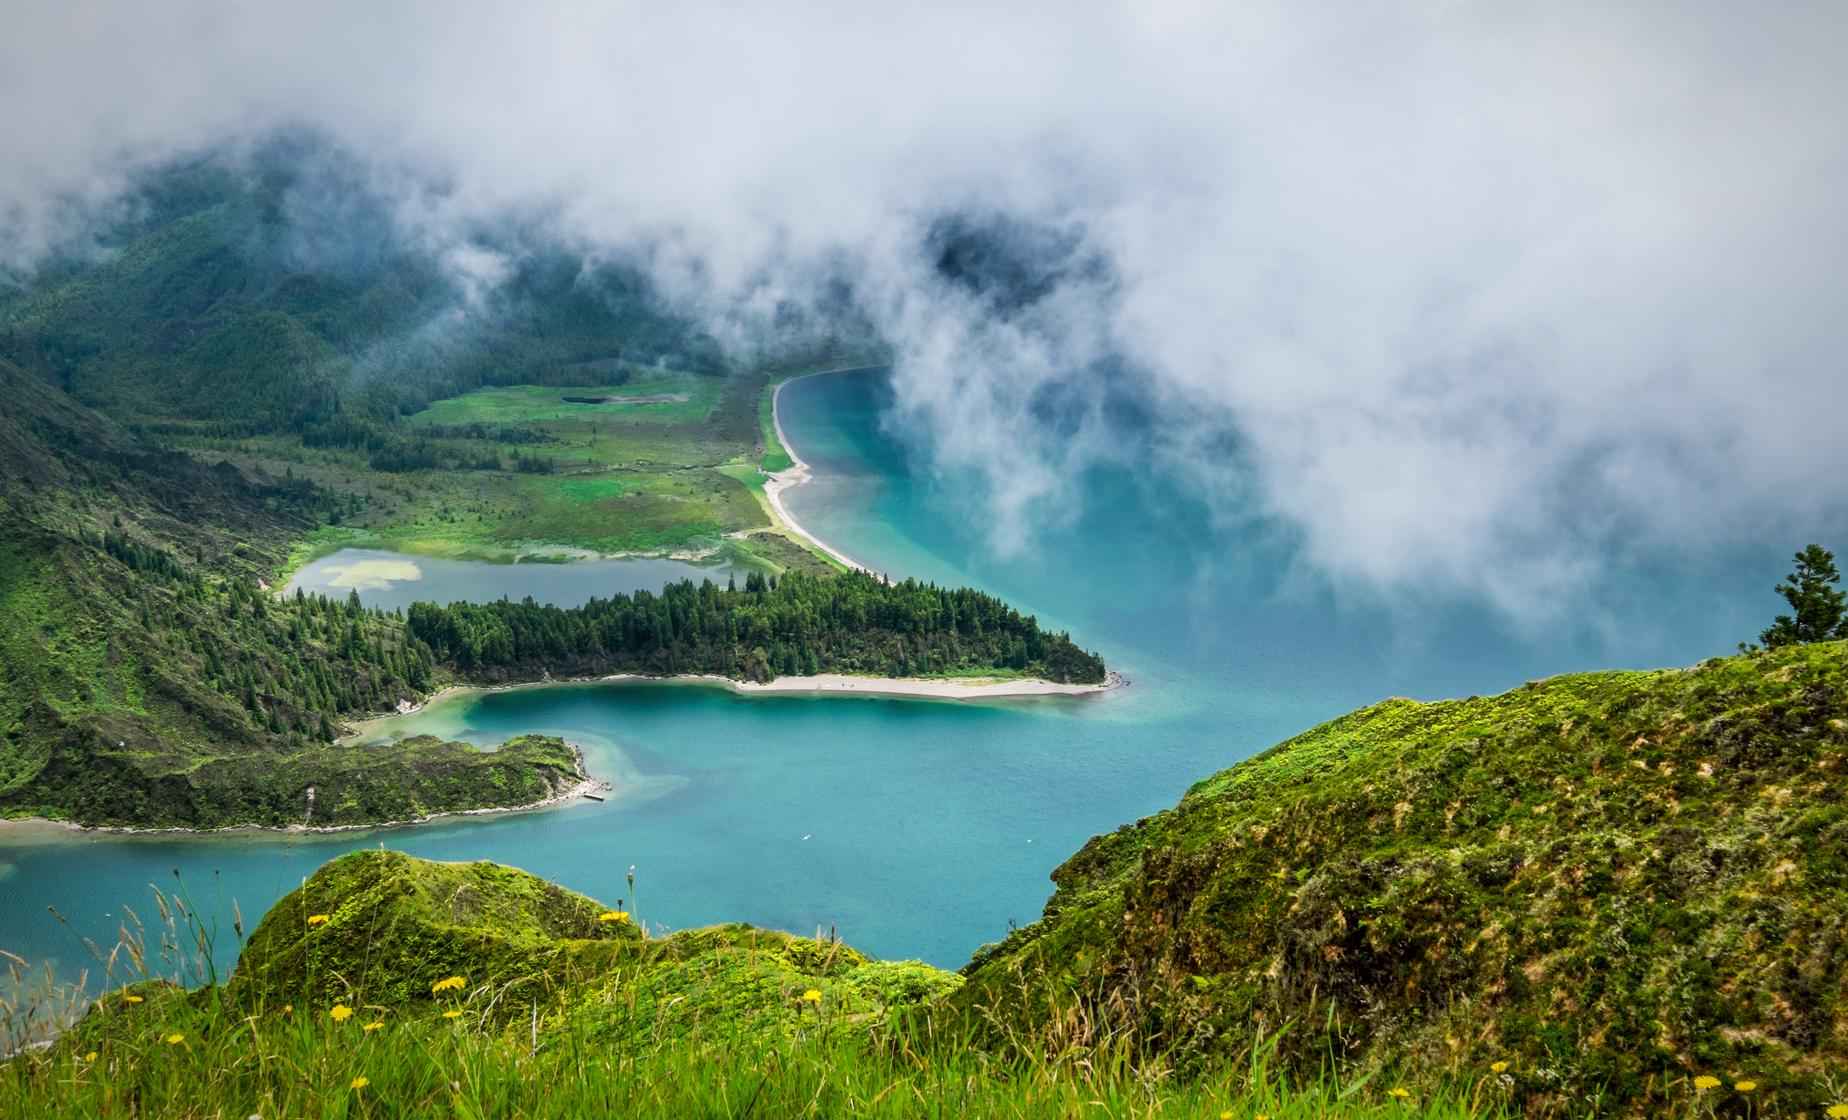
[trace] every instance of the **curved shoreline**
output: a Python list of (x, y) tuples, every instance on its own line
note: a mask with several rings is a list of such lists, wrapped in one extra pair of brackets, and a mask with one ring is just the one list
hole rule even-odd
[[(780, 676), (768, 682), (741, 681), (713, 674), (648, 675), (624, 674), (576, 678), (556, 678), (491, 685), (448, 685), (412, 705), (347, 723), (340, 742), (350, 744), (363, 740), (375, 725), (413, 715), (455, 695), (602, 683), (668, 684), (722, 688), (740, 696), (816, 696), (833, 695), (947, 701), (1029, 700), (1052, 697), (1083, 698), (1122, 689), (1131, 682), (1112, 669), (1101, 683), (1078, 684), (1014, 677), (898, 678), (836, 674)], [(154, 828), (116, 825), (90, 825), (44, 817), (0, 819), (0, 828), (53, 826), (61, 830), (128, 835), (219, 835), (249, 832), (283, 836), (325, 834), (420, 825), (448, 818), (535, 811), (555, 807), (613, 787), (589, 773), (579, 744), (571, 743), (580, 781), (543, 799), (519, 805), (450, 810), (407, 819), (325, 826), (242, 824), (206, 829), (179, 826)], [(771, 417), (775, 434), (793, 466), (777, 472), (765, 472), (764, 494), (784, 528), (848, 569), (890, 579), (817, 537), (791, 516), (781, 493), (813, 478), (809, 464), (796, 452), (781, 423), (780, 395), (784, 386), (805, 378), (878, 371), (885, 366), (861, 366), (801, 373), (776, 384), (772, 392)], [(278, 595), (288, 578), (277, 580)]]
[(766, 499), (785, 528), (848, 569), (860, 571), (884, 578), (884, 574), (864, 564), (825, 542), (803, 527), (791, 514), (782, 497), (783, 492), (810, 480), (813, 476), (808, 463), (798, 453), (783, 429), (780, 414), (780, 394), (786, 386), (800, 380), (831, 375), (869, 372), (885, 368), (881, 366), (865, 366), (813, 372), (792, 377), (778, 383), (772, 391), (771, 418), (778, 441), (794, 465), (781, 471), (767, 472), (763, 488)]
[(555, 807), (610, 787), (609, 783), (595, 778), (588, 770), (581, 747), (575, 743), (567, 741), (575, 757), (578, 782), (541, 800), (510, 806), (495, 806), (441, 811), (407, 819), (336, 825), (268, 825), (251, 823), (209, 828), (193, 828), (184, 826), (146, 827), (119, 825), (86, 825), (71, 821), (41, 817), (0, 819), (0, 832), (12, 827), (36, 828), (50, 827), (73, 832), (144, 836), (175, 835), (219, 836), (238, 833), (257, 833), (283, 836), (333, 834), (366, 830), (417, 826), (449, 818), (528, 812)]
[(379, 724), (417, 714), (445, 700), (465, 694), (488, 694), (526, 690), (602, 684), (673, 685), (722, 689), (741, 696), (804, 695), (843, 695), (955, 701), (1022, 700), (1051, 697), (1088, 697), (1126, 687), (1130, 681), (1111, 669), (1102, 683), (1064, 683), (1035, 678), (970, 677), (964, 678), (896, 678), (839, 674), (818, 674), (811, 676), (780, 676), (768, 682), (741, 681), (713, 674), (655, 675), (628, 673), (483, 685), (459, 684), (445, 686), (418, 703), (405, 705), (398, 710), (350, 722), (340, 742), (347, 745), (360, 742)]

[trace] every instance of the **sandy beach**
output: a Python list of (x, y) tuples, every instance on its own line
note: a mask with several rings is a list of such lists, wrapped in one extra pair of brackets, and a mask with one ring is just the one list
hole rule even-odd
[(783, 429), (780, 412), (780, 396), (785, 386), (805, 378), (860, 371), (854, 368), (806, 374), (779, 383), (773, 391), (772, 404), (772, 419), (777, 437), (794, 465), (781, 471), (768, 474), (764, 486), (765, 496), (784, 526), (819, 550), (850, 569), (877, 575), (883, 575), (828, 544), (806, 530), (790, 513), (782, 497), (784, 491), (804, 483), (812, 477), (809, 467), (790, 442)]
[(831, 674), (808, 676), (783, 676), (766, 683), (727, 681), (734, 691), (747, 694), (782, 693), (840, 693), (964, 700), (1021, 698), (1041, 696), (1085, 696), (1104, 692), (1126, 683), (1112, 672), (1102, 683), (1072, 684), (1033, 679), (1007, 678), (885, 678)]
[(668, 676), (617, 674), (595, 677), (558, 678), (494, 685), (449, 685), (417, 704), (402, 704), (398, 711), (351, 722), (342, 742), (364, 741), (382, 725), (457, 696), (605, 683), (666, 684), (721, 688), (746, 696), (821, 694), (900, 697), (939, 700), (996, 700), (1094, 696), (1126, 686), (1129, 681), (1112, 670), (1100, 683), (1061, 683), (1032, 678), (986, 677), (932, 678), (895, 678), (823, 673), (812, 676), (782, 676), (768, 682), (741, 681), (713, 674), (687, 674)]

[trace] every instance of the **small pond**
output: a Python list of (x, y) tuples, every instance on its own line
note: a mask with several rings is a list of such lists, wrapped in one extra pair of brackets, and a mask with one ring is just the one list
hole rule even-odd
[(417, 556), (375, 549), (345, 548), (316, 560), (296, 571), (283, 590), (290, 596), (298, 589), (342, 599), (355, 589), (365, 605), (389, 610), (407, 607), (411, 602), (489, 602), (505, 596), (516, 600), (529, 595), (538, 601), (567, 607), (640, 589), (659, 591), (664, 585), (686, 579), (698, 582), (707, 578), (722, 586), (734, 577), (741, 583), (750, 566), (725, 560), (701, 563), (655, 557), (599, 558), (560, 562), (530, 561), (507, 563)]

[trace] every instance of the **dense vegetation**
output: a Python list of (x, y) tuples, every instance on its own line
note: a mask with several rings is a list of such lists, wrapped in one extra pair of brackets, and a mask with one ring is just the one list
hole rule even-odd
[(1102, 660), (1076, 647), (1065, 633), (1049, 634), (996, 598), (971, 589), (952, 590), (907, 580), (898, 584), (859, 572), (833, 577), (787, 576), (779, 582), (751, 573), (742, 589), (681, 581), (656, 594), (643, 591), (564, 609), (528, 601), (449, 605), (414, 604), (407, 615), (410, 632), (461, 673), (476, 679), (531, 678), (541, 672), (564, 675), (709, 673), (759, 682), (785, 675), (844, 673), (878, 676), (916, 676), (1005, 671), (1061, 682), (1100, 682), (1105, 678)]
[[(646, 937), (640, 919), (496, 865), (433, 865), (388, 852), (353, 853), (328, 865), (264, 917), (230, 983), (185, 990), (151, 980), (98, 1001), (76, 1030), (47, 1051), (23, 1053), (0, 1070), (0, 1106), (118, 1111), (155, 1102), (168, 1114), (209, 1115), (224, 1102), (263, 1115), (358, 1108), (386, 1114), (692, 1114), (1271, 1116), (1544, 1114), (1833, 1116), (1848, 1109), (1848, 1037), (1841, 1015), (1848, 972), (1848, 644), (1800, 644), (1676, 671), (1593, 673), (1534, 683), (1501, 696), (1426, 704), (1394, 699), (1328, 723), (1196, 785), (1176, 808), (1093, 840), (1058, 871), (1044, 918), (985, 949), (957, 977), (918, 964), (873, 962), (837, 942), (731, 926)], [(194, 1083), (213, 1086), (212, 1102), (195, 1103)]]
[[(1096, 679), (1096, 660), (984, 596), (799, 578), (834, 569), (776, 523), (762, 492), (767, 386), (791, 370), (865, 361), (872, 349), (846, 311), (826, 323), (779, 315), (779, 343), (747, 370), (728, 365), (710, 338), (661, 307), (635, 272), (551, 250), (524, 252), (491, 295), (474, 294), (423, 250), (395, 240), (387, 207), (325, 147), (294, 137), (238, 162), (209, 159), (153, 175), (91, 244), (0, 290), (0, 815), (47, 815), (92, 824), (202, 827), (301, 822), (308, 788), (346, 790), (380, 765), (378, 751), (338, 742), (341, 721), (418, 699), (445, 682), (609, 671), (706, 672), (756, 679), (823, 669), (878, 673), (1043, 672), (1061, 679)], [(586, 550), (729, 554), (781, 582), (738, 592), (683, 587), (567, 613), (505, 604), (422, 613), (423, 631), (352, 601), (274, 597), (268, 584), (317, 551), (349, 543), (495, 558)], [(540, 799), (571, 775), (571, 759), (532, 749), (485, 755), (459, 744), (417, 741), (397, 750), (380, 792), (324, 799), (316, 823), (347, 823)]]
[(394, 705), (432, 684), (433, 661), (396, 618), (321, 599), (277, 600), (257, 583), (333, 499), (310, 485), (258, 476), (151, 448), (45, 382), (0, 364), (0, 601), (0, 812), (62, 817), (94, 824), (213, 826), (238, 823), (297, 824), (306, 821), (306, 789), (318, 787), (316, 824), (342, 824), (537, 800), (574, 778), (575, 758), (563, 747), (486, 755), (460, 743), (421, 742), (393, 756), (392, 781), (380, 781), (378, 751), (332, 743), (338, 718)]
[[(1042, 1055), (1004, 1062), (937, 1032), (930, 1012), (959, 978), (920, 963), (873, 961), (841, 942), (732, 925), (648, 937), (637, 912), (600, 904), (520, 872), (490, 864), (434, 864), (378, 850), (347, 855), (327, 865), (264, 916), (230, 982), (186, 990), (170, 981), (201, 983), (214, 978), (195, 955), (98, 1001), (78, 1026), (47, 1050), (25, 1050), (0, 1065), (0, 1111), (10, 1114), (213, 1116), (854, 1116), (1079, 1116), (1302, 1118), (1402, 1116), (1399, 1098), (1355, 1096), (1331, 1082), (1286, 1087), (1258, 1060), (1179, 1083), (1137, 1059), (1132, 1047), (1071, 1049), (1061, 1023), (1041, 1028)], [(1416, 1098), (1421, 1115), (1468, 1115), (1470, 1098), (1493, 1107), (1498, 1092), (1487, 1083)], [(181, 922), (159, 930), (168, 945), (190, 944), (193, 930)]]
[[(0, 393), (9, 403), (0, 432), (0, 812), (66, 818), (89, 824), (210, 827), (241, 823), (301, 824), (308, 786), (322, 791), (314, 823), (343, 824), (539, 800), (573, 778), (569, 752), (524, 750), (485, 754), (460, 744), (416, 740), (393, 749), (389, 780), (381, 780), (379, 751), (335, 742), (341, 719), (389, 709), (448, 680), (536, 679), (547, 673), (706, 672), (757, 679), (821, 669), (872, 673), (1018, 671), (1076, 680), (1099, 679), (1096, 660), (985, 595), (854, 577), (832, 580), (787, 575), (775, 586), (754, 575), (742, 591), (685, 585), (568, 611), (509, 603), (417, 608), (415, 625), (348, 600), (271, 595), (259, 584), (298, 535), (339, 501), (320, 487), (154, 449), (43, 381), (0, 362)], [(379, 788), (361, 793), (366, 773)]]
[(1184, 1065), (1210, 1065), (1246, 1048), (1256, 1027), (1284, 1033), (1277, 1055), (1289, 1070), (1314, 1072), (1331, 1054), (1351, 1067), (1429, 1082), (1502, 1063), (1510, 1093), (1527, 1108), (1658, 1112), (1687, 1105), (1697, 1076), (1753, 1083), (1752, 1095), (1714, 1090), (1710, 1105), (1794, 1115), (1842, 1102), (1844, 1085), (1829, 1078), (1848, 1063), (1848, 784), (1848, 646), (1836, 641), (1751, 654), (1682, 671), (1593, 673), (1534, 683), (1501, 696), (1426, 704), (1392, 699), (1317, 728), (1193, 787), (1178, 807), (1094, 840), (1054, 873), (1058, 888), (1041, 920), (977, 956), (958, 999), (979, 1025), (990, 1001), (1008, 1006), (1007, 1022), (1025, 1022), (1075, 1000), (1092, 1010), (1095, 1032), (1129, 1031)]

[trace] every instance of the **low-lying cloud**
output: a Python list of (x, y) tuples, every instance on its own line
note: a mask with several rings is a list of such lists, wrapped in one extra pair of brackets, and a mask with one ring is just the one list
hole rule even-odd
[[(145, 167), (178, 154), (306, 126), (359, 153), (396, 206), (398, 224), (479, 299), (507, 272), (506, 247), (478, 244), (473, 232), (511, 220), (588, 253), (644, 261), (671, 298), (740, 338), (779, 301), (814, 299), (843, 279), (898, 352), (899, 419), (945, 468), (970, 473), (1017, 548), (1035, 518), (1069, 515), (1084, 467), (1127, 453), (1103, 403), (1128, 383), (1154, 412), (1133, 450), (1162, 458), (1225, 508), (1262, 512), (1295, 528), (1305, 560), (1343, 585), (1393, 591), (1444, 581), (1524, 611), (1593, 575), (1613, 549), (1669, 549), (1756, 531), (1800, 534), (1840, 514), (1848, 411), (1848, 212), (1848, 80), (1838, 58), (1848, 25), (1842, 5), (1609, 4), (938, 4), (890, 10), (821, 2), (796, 5), (409, 5), (47, 4), (16, 9), (0, 51), (0, 250), (17, 266), (58, 243)], [(956, 261), (945, 242), (967, 228), (1006, 259)]]

